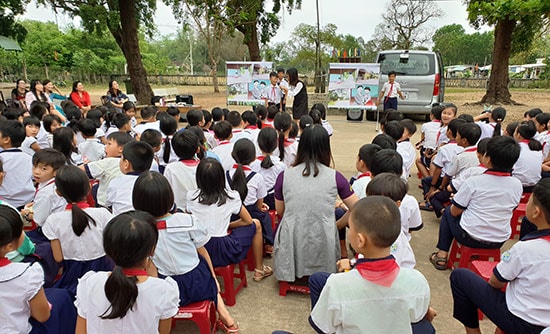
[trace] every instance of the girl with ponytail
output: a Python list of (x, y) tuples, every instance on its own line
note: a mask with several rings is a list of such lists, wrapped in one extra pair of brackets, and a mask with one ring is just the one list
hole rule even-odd
[(140, 211), (131, 211), (121, 214), (112, 219), (105, 228), (103, 235), (103, 247), (107, 255), (113, 260), (116, 265), (111, 272), (89, 272), (82, 277), (78, 285), (75, 304), (79, 314), (76, 325), (76, 333), (117, 333), (121, 334), (140, 333), (155, 333), (166, 334), (170, 333), (172, 317), (178, 312), (179, 293), (176, 282), (170, 278), (162, 279), (156, 278), (156, 271), (150, 259), (155, 249), (158, 238), (155, 218), (148, 213)]
[(280, 160), (284, 162), (287, 167), (289, 167), (293, 164), (295, 159), (298, 146), (298, 142), (293, 139), (289, 139), (289, 134), (292, 128), (291, 127), (292, 119), (290, 115), (286, 113), (277, 113), (274, 119), (274, 127), (278, 134), (278, 142), (279, 156)]
[(514, 137), (519, 144), (521, 149), (519, 157), (512, 170), (512, 175), (521, 181), (524, 193), (531, 193), (535, 185), (537, 184), (541, 177), (541, 167), (543, 162), (542, 145), (538, 141), (533, 138), (537, 132), (536, 127), (533, 121), (530, 120), (519, 124), (514, 133)]
[(277, 147), (277, 132), (272, 128), (266, 127), (261, 130), (258, 136), (258, 145), (262, 153), (262, 155), (256, 158), (256, 160), (252, 165), (252, 169), (264, 178), (265, 186), (267, 190), (267, 194), (264, 198), (264, 203), (269, 207), (270, 211), (275, 209), (274, 194), (274, 187), (276, 179), (280, 173), (286, 169), (286, 165), (279, 159), (279, 157), (273, 154)]
[(158, 154), (159, 158), (160, 166), (160, 170), (163, 171), (168, 163), (174, 162), (179, 160), (177, 155), (174, 150), (171, 142), (173, 137), (176, 133), (177, 129), (177, 121), (172, 117), (161, 117), (159, 123), (160, 129), (163, 135), (163, 142), (161, 146), (161, 149)]
[(42, 232), (51, 242), (52, 253), (56, 262), (63, 263), (63, 273), (60, 279), (54, 283), (54, 287), (68, 289), (74, 296), (78, 279), (87, 272), (91, 270), (99, 271), (112, 269), (112, 261), (106, 256), (102, 246), (102, 233), (107, 223), (112, 217), (111, 213), (105, 208), (93, 208), (85, 201), (90, 189), (89, 180), (85, 173), (75, 166), (64, 166), (57, 171), (55, 179), (56, 192), (68, 202), (64, 211), (54, 213), (49, 216), (42, 227)]
[[(474, 119), (480, 127), (482, 131), (481, 137), (480, 139), (498, 136), (502, 136), (502, 123), (506, 116), (506, 108), (498, 107), (489, 112), (485, 112), (480, 115), (476, 116)], [(482, 121), (485, 120), (485, 122)]]

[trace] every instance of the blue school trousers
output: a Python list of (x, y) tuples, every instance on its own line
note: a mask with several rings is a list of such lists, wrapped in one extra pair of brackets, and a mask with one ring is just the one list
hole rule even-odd
[(453, 317), (467, 327), (474, 328), (479, 328), (478, 312), (478, 308), (497, 326), (506, 333), (522, 333), (520, 334), (540, 333), (545, 327), (533, 325), (514, 315), (509, 311), (506, 302), (505, 292), (494, 288), (487, 283), (484, 279), (468, 269), (463, 268), (459, 268), (452, 271), (450, 277), (450, 281), (453, 298)]
[(398, 110), (397, 107), (398, 102), (397, 97), (389, 98), (384, 97), (384, 111), (388, 110), (386, 109), (391, 109)]

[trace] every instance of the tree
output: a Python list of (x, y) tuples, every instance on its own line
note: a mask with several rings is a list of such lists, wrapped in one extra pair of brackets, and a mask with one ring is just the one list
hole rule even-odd
[(25, 10), (25, 6), (30, 0), (0, 0), (0, 35), (13, 38), (21, 43), (25, 39), (27, 32), (25, 28), (21, 24), (16, 21), (16, 17), (23, 14)]
[(439, 17), (444, 14), (437, 5), (431, 1), (405, 0), (392, 0), (386, 5), (385, 12), (382, 16), (384, 22), (376, 28), (375, 35), (380, 39), (385, 39), (391, 42), (392, 48), (405, 49), (410, 49), (415, 45), (421, 45), (430, 40), (430, 34), (428, 30), (425, 26), (430, 19)]
[(152, 18), (156, 9), (156, 1), (152, 0), (108, 0), (104, 1), (86, 0), (36, 0), (42, 4), (49, 4), (56, 10), (60, 10), (73, 17), (79, 16), (82, 20), (83, 27), (89, 31), (99, 31), (106, 27), (110, 32), (123, 53), (128, 65), (128, 70), (136, 97), (140, 103), (149, 103), (153, 93), (147, 79), (147, 75), (141, 57), (138, 34), (140, 23), (150, 34), (154, 29)]
[(432, 38), (434, 45), (433, 50), (438, 50), (441, 54), (445, 65), (468, 64), (472, 64), (486, 65), (487, 61), (491, 59), (493, 46), (493, 36), (492, 32), (486, 32), (482, 33), (476, 32), (472, 34), (466, 34), (464, 29), (459, 23), (440, 27), (434, 34)]
[(550, 16), (550, 2), (546, 0), (470, 0), (467, 7), (469, 20), (476, 28), (483, 24), (495, 25), (494, 38), (494, 47), (491, 72), (488, 83), (486, 93), (479, 103), (492, 105), (497, 103), (508, 104), (516, 103), (512, 100), (508, 87), (509, 77), (508, 70), (509, 60), (513, 50), (521, 50), (531, 45), (534, 37), (544, 26), (548, 25), (548, 20)]

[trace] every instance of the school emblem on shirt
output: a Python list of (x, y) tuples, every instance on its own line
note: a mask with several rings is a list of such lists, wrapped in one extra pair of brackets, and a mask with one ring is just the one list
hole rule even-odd
[(396, 243), (392, 244), (390, 249), (390, 253), (394, 253), (396, 252), (398, 247)]
[(501, 257), (501, 261), (505, 262), (509, 262), (511, 257), (510, 253), (508, 252), (510, 251), (504, 251), (506, 252), (502, 253)]

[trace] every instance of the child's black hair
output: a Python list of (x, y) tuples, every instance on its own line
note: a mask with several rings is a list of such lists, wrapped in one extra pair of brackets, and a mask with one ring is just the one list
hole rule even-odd
[[(170, 161), (171, 149), (172, 145), (170, 143), (170, 137), (176, 133), (177, 129), (177, 121), (172, 117), (164, 117), (160, 119), (160, 128), (161, 132), (165, 135), (164, 142), (164, 146), (163, 159), (164, 163), (168, 163)], [(200, 112), (200, 113), (202, 117), (202, 112)]]
[(151, 146), (145, 142), (137, 141), (132, 141), (126, 144), (125, 143), (122, 153), (122, 159), (129, 161), (132, 166), (133, 171), (140, 173), (150, 169), (154, 156), (154, 152)]
[(473, 116), (469, 114), (462, 114), (456, 117), (459, 119), (462, 119), (466, 121), (468, 123), (474, 123), (475, 121)]
[(438, 105), (433, 105), (431, 109), (431, 114), (433, 115), (435, 120), (441, 121), (441, 118), (442, 112), (444, 109), (444, 107), (440, 104), (436, 104)]
[(242, 122), (242, 118), (239, 112), (237, 111), (230, 111), (226, 116), (225, 120), (229, 122), (232, 126), (232, 127), (236, 127), (240, 126), (241, 122)]
[(51, 166), (55, 172), (66, 164), (66, 159), (64, 155), (56, 149), (50, 148), (44, 148), (34, 153), (32, 158), (32, 162), (33, 166), (37, 166), (40, 163), (44, 164), (47, 166)]
[(276, 69), (277, 73), (283, 73), (284, 74), (285, 73), (285, 69), (281, 67), (280, 67)]
[(142, 120), (148, 120), (154, 117), (157, 113), (157, 109), (151, 106), (146, 106), (148, 107), (141, 108), (140, 113)]
[(218, 107), (214, 107), (211, 112), (212, 114), (212, 116), (213, 122), (217, 122), (222, 121), (224, 114), (223, 110), (222, 109)]
[(359, 151), (358, 156), (360, 160), (364, 162), (366, 167), (370, 171), (373, 159), (374, 159), (376, 153), (382, 149), (379, 145), (373, 144), (366, 144), (360, 147)]
[(114, 261), (116, 265), (111, 273), (106, 280), (104, 288), (105, 294), (110, 303), (109, 307), (101, 316), (102, 319), (113, 319), (122, 318), (126, 315), (128, 311), (133, 309), (138, 296), (137, 277), (133, 276), (128, 277), (122, 272), (123, 268), (132, 268), (140, 265), (151, 255), (158, 240), (158, 231), (156, 227), (156, 221), (154, 217), (147, 213), (142, 211), (130, 211), (118, 215), (109, 221), (104, 230), (103, 235), (103, 245), (106, 255)]
[(394, 150), (388, 149), (382, 149), (376, 153), (371, 161), (370, 171), (373, 176), (383, 173), (392, 173), (401, 176), (403, 172), (403, 160), (400, 154)]
[(279, 113), (279, 109), (274, 105), (269, 105), (267, 109), (267, 119), (269, 120), (273, 120), (278, 113)]
[(383, 149), (387, 149), (396, 150), (397, 146), (396, 142), (393, 138), (388, 135), (384, 133), (383, 134), (379, 134), (373, 138), (372, 143), (373, 144), (375, 144), (379, 146)]
[(74, 139), (75, 133), (71, 128), (67, 127), (62, 127), (53, 132), (53, 140), (52, 147), (60, 152), (66, 157), (66, 162), (68, 165), (72, 165), (76, 162), (72, 160), (72, 153), (77, 152), (77, 148), (74, 143)]
[(203, 121), (204, 117), (202, 110), (196, 109), (192, 109), (194, 110), (189, 110), (186, 115), (187, 117), (188, 126), (198, 126), (201, 121)]
[(277, 72), (273, 71), (272, 72), (271, 71), (269, 75), (270, 79), (272, 77), (277, 77)]
[(261, 122), (258, 118), (256, 114), (253, 111), (249, 110), (245, 110), (241, 116), (243, 121), (248, 123), (251, 126), (255, 126), (259, 128), (261, 128), (262, 123)]
[(533, 204), (540, 208), (544, 216), (546, 223), (550, 225), (550, 178), (542, 178), (535, 186), (532, 193), (533, 200)]
[(193, 131), (185, 130), (177, 133), (172, 139), (172, 146), (176, 154), (180, 159), (184, 160), (188, 160), (193, 159), (200, 145), (199, 138)]
[[(105, 126), (108, 128), (110, 127), (110, 123), (113, 115), (110, 112), (108, 108), (94, 108), (89, 111), (86, 115), (86, 119), (91, 120), (93, 123), (95, 128), (97, 128), (101, 127), (102, 123), (102, 119), (103, 117), (105, 122)], [(106, 115), (104, 118), (104, 113)]]
[(311, 125), (314, 124), (314, 121), (312, 117), (308, 115), (304, 115), (300, 117), (299, 124), (300, 129), (303, 131), (306, 127)]
[(26, 138), (26, 134), (25, 129), (21, 123), (15, 120), (9, 120), (0, 122), (0, 132), (3, 137), (9, 137), (11, 141), (11, 147), (20, 147), (22, 143)]
[(298, 136), (299, 130), (298, 124), (296, 122), (292, 122), (291, 125), (291, 129), (288, 136), (290, 138), (296, 138)]
[(224, 114), (224, 119), (226, 119), (229, 112), (230, 112), (229, 109), (225, 108), (222, 109), (222, 110)]
[(90, 190), (89, 180), (86, 174), (76, 166), (68, 165), (60, 168), (57, 172), (55, 178), (55, 183), (57, 190), (64, 199), (70, 204), (72, 204), (71, 210), (72, 220), (72, 229), (76, 236), (81, 236), (85, 229), (92, 225), (96, 226), (96, 221), (76, 204), (85, 200)]
[(535, 151), (541, 151), (542, 147), (541, 143), (533, 138), (537, 132), (536, 127), (533, 121), (529, 120), (530, 121), (525, 121), (520, 123), (516, 129), (516, 132), (525, 140), (529, 141), (528, 145), (530, 150)]
[(8, 244), (14, 241), (18, 240), (23, 232), (23, 222), (20, 214), (13, 208), (9, 206), (5, 205), (0, 205), (0, 247), (6, 246)]
[(136, 179), (132, 194), (132, 202), (135, 209), (144, 211), (149, 213), (156, 218), (163, 216), (169, 213), (174, 204), (174, 193), (167, 179), (161, 174), (157, 172), (145, 171)]
[(487, 151), (487, 145), (490, 139), (491, 138), (484, 138), (480, 140), (479, 140), (477, 144), (477, 153), (482, 154), (480, 155), (485, 155)]
[(514, 133), (518, 126), (519, 126), (520, 122), (509, 122), (506, 127), (506, 131), (508, 135), (513, 137)]
[(543, 111), (539, 108), (532, 108), (524, 113), (524, 117), (530, 116), (528, 117), (533, 118), (534, 118), (539, 114), (543, 113)]
[(204, 119), (204, 125), (206, 125), (211, 122), (212, 122), (212, 114), (207, 110), (203, 109), (202, 111)]
[(61, 125), (62, 123), (60, 117), (54, 114), (49, 114), (45, 116), (44, 115), (43, 122), (44, 128), (48, 133), (52, 133), (51, 128), (51, 127), (53, 124), (53, 122), (56, 122)]
[(127, 101), (123, 103), (123, 107), (122, 108), (123, 112), (125, 112), (125, 113), (131, 109), (134, 109), (135, 111), (135, 105), (134, 103), (130, 101)]
[(398, 175), (391, 173), (382, 173), (375, 176), (368, 184), (366, 188), (366, 195), (369, 196), (378, 195), (387, 197), (391, 198), (395, 202), (402, 201), (407, 193), (408, 189), (407, 183), (402, 180)]
[(86, 118), (79, 121), (78, 127), (80, 131), (85, 138), (94, 137), (96, 133), (97, 129), (94, 123), (91, 119)]
[(461, 135), (460, 136), (468, 141), (468, 146), (472, 146), (476, 144), (481, 136), (481, 129), (478, 124), (472, 123), (466, 123), (459, 125), (457, 129), (457, 133)]
[(414, 135), (416, 133), (417, 129), (416, 124), (410, 119), (404, 119), (399, 122), (407, 131), (410, 136)]
[(36, 101), (32, 103), (30, 108), (29, 111), (30, 116), (34, 116), (40, 120), (48, 113), (49, 109), (49, 104), (45, 102), (42, 102)]
[(397, 76), (396, 71), (390, 70), (392, 71), (389, 71), (387, 75), (388, 77), (392, 75), (396, 76), (396, 74)]
[(452, 110), (454, 115), (456, 116), (458, 112), (458, 107), (453, 103), (443, 103), (442, 105), (443, 107), (442, 112), (446, 109), (450, 109)]
[(453, 119), (449, 122), (447, 130), (451, 132), (453, 138), (456, 138), (458, 127), (464, 124), (466, 124), (466, 121), (462, 119), (454, 118), (456, 119)]
[(384, 133), (388, 135), (396, 141), (398, 141), (402, 138), (404, 131), (404, 126), (399, 122), (401, 121), (390, 121), (385, 125), (384, 129)]
[(397, 239), (401, 231), (401, 221), (399, 209), (394, 201), (387, 197), (383, 196), (368, 196), (361, 199), (352, 207), (350, 212), (352, 221), (354, 226), (359, 233), (366, 233), (371, 239), (374, 246), (380, 248), (389, 248)]
[(24, 111), (23, 109), (17, 108), (8, 108), (2, 112), (2, 115), (8, 120), (14, 120), (16, 121), (23, 115)]
[(112, 140), (116, 142), (118, 146), (123, 146), (129, 142), (136, 140), (129, 134), (124, 132), (117, 131), (112, 133), (108, 135), (106, 139), (108, 140)]
[(201, 160), (197, 168), (196, 175), (196, 181), (199, 192), (197, 196), (193, 200), (198, 199), (199, 203), (206, 205), (215, 205), (220, 206), (226, 203), (227, 199), (232, 199), (227, 192), (225, 185), (225, 173), (223, 167), (219, 161), (213, 158), (206, 158)]
[(390, 122), (393, 121), (401, 121), (403, 118), (403, 114), (400, 112), (394, 109), (387, 109), (386, 113), (385, 114), (380, 121), (380, 126), (381, 124), (382, 129), (385, 129), (385, 125)]
[(517, 161), (519, 157), (521, 149), (519, 145), (512, 137), (502, 136), (498, 136), (496, 137), (492, 137), (490, 141), (487, 144), (487, 151), (486, 155), (490, 158), (493, 170), (504, 172), (511, 172), (514, 165)]
[(258, 105), (254, 110), (254, 111), (256, 114), (259, 121), (260, 122), (266, 120), (268, 112), (268, 109), (263, 105)]
[(41, 127), (41, 123), (39, 119), (33, 116), (28, 116), (23, 119), (23, 126), (25, 127), (28, 125), (32, 125), (36, 126), (40, 128)]
[(238, 191), (240, 195), (242, 201), (244, 201), (248, 193), (248, 190), (246, 176), (242, 165), (250, 165), (255, 159), (255, 147), (252, 141), (245, 138), (241, 138), (235, 142), (231, 155), (237, 164), (237, 168), (231, 180), (230, 184), (231, 188)]
[(493, 133), (493, 137), (497, 136), (501, 136), (501, 131), (502, 121), (504, 121), (506, 114), (506, 109), (502, 107), (497, 107), (491, 111), (491, 115), (492, 119), (496, 122)]
[(312, 106), (311, 111), (315, 110), (314, 109), (319, 111), (320, 113), (321, 119), (324, 120), (326, 119), (326, 108), (324, 104), (320, 103), (317, 103)]
[[(176, 120), (176, 123), (179, 120), (180, 112), (178, 108), (173, 106), (167, 108), (166, 113), (171, 116)], [(176, 119), (177, 118), (179, 119)]]
[(148, 143), (151, 147), (155, 148), (160, 146), (162, 142), (162, 135), (159, 130), (152, 129), (148, 129), (144, 131), (143, 131), (140, 137), (140, 141), (142, 141)]
[(111, 120), (112, 124), (114, 124), (119, 130), (123, 128), (126, 125), (130, 123), (130, 118), (127, 114), (118, 112), (116, 113), (115, 113)]
[(221, 141), (229, 139), (232, 133), (232, 127), (230, 123), (226, 121), (221, 121), (217, 123), (216, 123), (213, 128), (216, 138)]
[(273, 125), (276, 131), (278, 131), (278, 143), (279, 153), (279, 157), (283, 162), (284, 156), (284, 144), (285, 136), (284, 132), (290, 129), (291, 127), (292, 120), (291, 116), (287, 113), (277, 113), (275, 116)]
[(322, 122), (321, 113), (320, 111), (316, 109), (312, 109), (309, 113), (309, 115), (312, 119), (313, 120), (313, 124), (321, 124)]
[(542, 114), (538, 114), (535, 118), (538, 123), (543, 126), (545, 130), (548, 130), (548, 126), (547, 125), (550, 120), (550, 113), (540, 113)]
[(155, 118), (158, 122), (159, 121), (164, 118), (173, 118), (165, 111), (160, 111), (156, 114)]
[(199, 126), (193, 126), (188, 128), (184, 131), (188, 131), (194, 133), (198, 138), (199, 145), (198, 147), (198, 151), (196, 155), (199, 160), (204, 158), (206, 155), (206, 147), (205, 149), (206, 138), (204, 134), (204, 130)]
[(65, 126), (68, 127), (72, 129), (75, 133), (78, 131), (78, 123), (82, 118), (82, 113), (80, 109), (78, 107), (74, 106), (75, 107), (69, 107), (65, 112), (66, 118), (68, 122), (69, 123)]
[(267, 154), (261, 162), (261, 167), (265, 169), (269, 169), (274, 165), (271, 159), (271, 155), (277, 147), (277, 134), (276, 130), (270, 127), (267, 127), (260, 130), (259, 134), (257, 139), (260, 150)]

